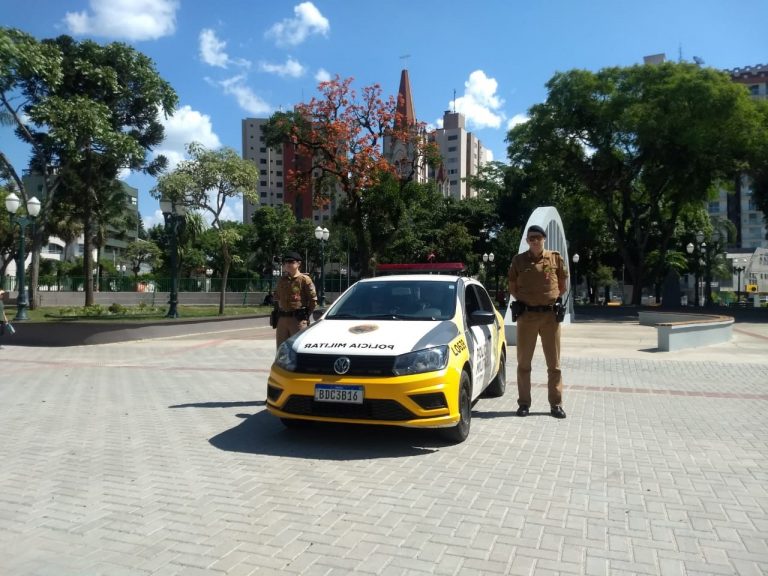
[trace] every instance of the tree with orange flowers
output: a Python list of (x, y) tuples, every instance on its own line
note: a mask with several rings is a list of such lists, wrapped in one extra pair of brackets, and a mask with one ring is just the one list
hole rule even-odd
[(398, 119), (397, 100), (392, 96), (384, 98), (379, 84), (364, 87), (359, 95), (351, 86), (353, 79), (334, 79), (318, 85), (320, 96), (298, 105), (294, 111), (275, 113), (264, 128), (266, 144), (271, 147), (287, 146), (286, 184), (297, 195), (311, 194), (315, 209), (327, 205), (334, 196), (341, 196), (346, 214), (357, 239), (358, 253), (363, 275), (371, 274), (371, 245), (369, 229), (376, 224), (366, 209), (365, 200), (366, 192), (379, 184), (385, 174), (391, 174), (401, 179), (404, 186), (409, 178), (409, 171), (395, 166), (383, 155), (382, 148), (385, 136), (408, 144), (414, 152), (414, 162), (431, 162), (435, 157), (434, 145), (427, 143), (422, 126), (407, 126)]

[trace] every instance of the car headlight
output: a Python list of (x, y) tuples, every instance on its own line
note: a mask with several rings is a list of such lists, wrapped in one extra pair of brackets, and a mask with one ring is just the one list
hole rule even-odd
[(297, 366), (297, 355), (292, 346), (292, 341), (284, 341), (279, 347), (276, 353), (275, 360), (276, 365), (288, 371), (295, 371)]
[(396, 376), (422, 373), (436, 371), (444, 369), (447, 365), (449, 357), (448, 346), (446, 345), (426, 349), (415, 352), (402, 355), (395, 360), (393, 371)]

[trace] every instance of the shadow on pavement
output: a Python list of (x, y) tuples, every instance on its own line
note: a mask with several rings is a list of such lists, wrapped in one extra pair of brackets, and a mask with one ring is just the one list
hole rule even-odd
[(236, 414), (243, 420), (240, 424), (213, 437), (208, 441), (216, 448), (227, 451), (275, 456), (325, 460), (364, 460), (378, 458), (407, 457), (430, 454), (449, 444), (439, 438), (435, 430), (421, 430), (386, 426), (316, 423), (309, 423), (305, 428), (287, 429), (277, 418), (263, 410), (253, 414)]
[(172, 405), (168, 408), (220, 408), (243, 407), (247, 407), (264, 406), (266, 402), (262, 400), (260, 401), (227, 402), (216, 402), (194, 403)]
[[(511, 411), (486, 411), (475, 413), (473, 413), (473, 419), (477, 418), (480, 419), (501, 418), (505, 417), (518, 418), (525, 418), (523, 417), (518, 417), (515, 410)], [(550, 411), (542, 411), (538, 412), (530, 411), (527, 417), (532, 417), (545, 416), (549, 418), (552, 418)]]

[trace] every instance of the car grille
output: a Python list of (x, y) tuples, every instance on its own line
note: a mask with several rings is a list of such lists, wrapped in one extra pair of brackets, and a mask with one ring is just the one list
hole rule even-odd
[[(347, 356), (350, 360), (350, 370), (343, 375), (348, 376), (392, 376), (395, 357), (391, 356)], [(300, 373), (321, 374), (336, 374), (333, 367), (336, 360), (341, 356), (346, 356), (339, 354), (314, 354), (298, 353), (297, 358), (297, 367), (295, 371)]]
[(364, 400), (363, 404), (348, 404), (324, 402), (315, 402), (313, 396), (292, 395), (280, 410), (291, 414), (340, 418), (395, 421), (419, 418), (395, 400), (375, 399)]

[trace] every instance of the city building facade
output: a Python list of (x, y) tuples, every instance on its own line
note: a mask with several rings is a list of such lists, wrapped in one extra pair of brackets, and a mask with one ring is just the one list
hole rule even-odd
[(285, 143), (277, 147), (268, 147), (263, 130), (269, 118), (244, 118), (242, 122), (242, 158), (252, 161), (259, 171), (260, 176), (258, 185), (259, 201), (258, 206), (246, 200), (243, 204), (243, 222), (250, 223), (259, 206), (290, 206), (297, 220), (309, 219), (320, 224), (328, 221), (333, 213), (336, 205), (335, 197), (321, 206), (315, 207), (311, 179), (303, 186), (298, 189), (287, 185), (289, 170), (306, 171), (311, 167), (311, 159), (298, 153), (294, 144)]

